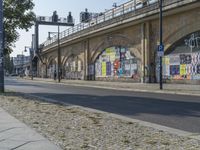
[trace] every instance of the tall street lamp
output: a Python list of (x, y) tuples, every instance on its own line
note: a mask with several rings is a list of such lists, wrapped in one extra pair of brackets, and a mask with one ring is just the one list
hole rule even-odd
[(33, 80), (33, 65), (32, 60), (33, 54), (32, 47), (28, 46), (25, 46), (24, 52), (27, 52), (27, 49), (29, 49), (30, 57), (30, 66), (31, 76), (31, 80)]
[[(22, 79), (25, 73), (26, 68), (25, 63), (26, 63), (25, 58), (26, 58), (24, 54), (24, 52), (27, 52), (26, 47), (25, 48), (22, 52), (21, 62), (21, 66), (22, 70), (21, 68), (21, 73)], [(24, 68), (25, 65), (25, 70)]]
[(160, 20), (159, 18), (160, 22), (159, 24), (160, 28), (160, 44), (158, 49), (160, 49), (157, 51), (161, 52), (159, 56), (160, 56), (160, 90), (164, 89), (163, 88), (162, 72), (163, 69), (162, 68), (162, 56), (164, 55), (164, 51), (163, 38), (163, 17), (162, 4), (162, 0), (160, 0), (159, 2), (160, 14), (160, 18), (159, 16)]
[(24, 49), (22, 52), (21, 61), (21, 66), (20, 77), (24, 78), (23, 77), (24, 73), (24, 55), (23, 51), (24, 53)]
[(48, 32), (48, 39), (50, 40), (51, 39), (50, 34), (57, 34), (58, 45), (57, 46), (58, 60), (58, 68), (57, 66), (58, 69), (57, 70), (58, 82), (62, 81), (61, 80), (61, 76), (62, 72), (61, 67), (61, 59), (60, 44), (60, 33), (59, 35), (60, 31), (60, 27), (58, 24), (58, 32)]

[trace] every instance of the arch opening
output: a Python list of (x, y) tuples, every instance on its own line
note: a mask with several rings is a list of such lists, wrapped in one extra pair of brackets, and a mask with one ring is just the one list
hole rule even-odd
[(113, 46), (103, 49), (101, 52), (97, 57), (93, 65), (89, 67), (89, 75), (94, 74), (96, 80), (131, 80), (136, 82), (140, 82), (141, 77), (140, 76), (140, 64), (141, 62), (139, 58), (138, 58), (133, 54), (131, 52), (128, 47), (122, 46)]
[(83, 80), (84, 77), (83, 72), (83, 61), (77, 56), (71, 55), (66, 61), (64, 64), (63, 69), (63, 75), (65, 79), (81, 80)]
[(33, 77), (38, 77), (38, 73), (39, 74), (38, 72), (39, 60), (40, 59), (36, 56), (35, 56), (32, 61), (32, 69)]
[(53, 59), (52, 58), (48, 65), (47, 70), (47, 76), (48, 78), (52, 78), (53, 79), (54, 78), (55, 80), (57, 73), (56, 74), (57, 70), (57, 64), (55, 60)]
[(166, 50), (165, 55), (163, 58), (163, 75), (164, 79), (171, 81), (174, 80), (183, 80), (196, 81), (200, 81), (200, 31), (196, 31), (185, 36), (176, 42), (170, 47)]

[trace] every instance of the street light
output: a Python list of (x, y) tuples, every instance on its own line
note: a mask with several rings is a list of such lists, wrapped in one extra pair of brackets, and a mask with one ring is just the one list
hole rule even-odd
[[(58, 76), (58, 82), (60, 82), (61, 78), (61, 61), (60, 46), (60, 28), (59, 23), (58, 26), (57, 36), (58, 40), (58, 68), (57, 72)], [(58, 23), (58, 22), (59, 20), (59, 18), (57, 14), (57, 11), (54, 11), (53, 13), (52, 20), (54, 23)], [(49, 36), (50, 38), (50, 33), (52, 32), (49, 32)], [(71, 13), (70, 14), (71, 16)]]
[(24, 53), (23, 55), (24, 49), (22, 52), (21, 62), (21, 66), (20, 77), (24, 78), (23, 77), (23, 72), (24, 68), (23, 70), (24, 64)]
[[(159, 6), (160, 10), (160, 25), (159, 23), (160, 27), (160, 46), (158, 46), (162, 49), (161, 52), (162, 50), (164, 54), (164, 48), (163, 41), (162, 37), (163, 39), (163, 19), (162, 4), (162, 0), (160, 0)], [(160, 57), (160, 90), (164, 89), (163, 88), (162, 72), (163, 69), (162, 68), (162, 54)]]
[(22, 49), (22, 53), (21, 64), (21, 73), (22, 79), (25, 73), (24, 67), (25, 63), (24, 58), (24, 52), (27, 52), (26, 47), (23, 51)]
[(60, 28), (58, 24), (58, 32), (48, 32), (48, 40), (50, 40), (51, 39), (50, 34), (57, 34), (58, 42), (58, 47), (57, 45), (58, 49), (58, 71), (57, 69), (58, 82), (60, 82), (61, 78), (61, 71), (62, 73), (61, 68), (61, 60), (60, 47), (60, 37), (59, 32), (60, 34)]
[(33, 80), (33, 64), (32, 59), (33, 53), (32, 55), (33, 50), (32, 52), (32, 47), (28, 46), (25, 46), (24, 52), (27, 52), (27, 49), (29, 49), (30, 57), (30, 63), (31, 67), (30, 65), (31, 76), (31, 80)]

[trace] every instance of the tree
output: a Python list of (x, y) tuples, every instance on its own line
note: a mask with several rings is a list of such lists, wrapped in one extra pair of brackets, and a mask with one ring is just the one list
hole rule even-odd
[(17, 29), (24, 29), (27, 31), (34, 23), (35, 19), (35, 15), (33, 11), (32, 11), (34, 7), (34, 2), (33, 4), (32, 0), (4, 0), (3, 6), (4, 8), (4, 27), (5, 45), (5, 49), (4, 54), (8, 54), (12, 52), (12, 48), (15, 47), (15, 43), (18, 39), (19, 38), (19, 34), (17, 31)]

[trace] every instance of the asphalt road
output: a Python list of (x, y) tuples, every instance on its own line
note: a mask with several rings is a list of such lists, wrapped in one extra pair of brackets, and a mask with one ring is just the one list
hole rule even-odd
[(73, 86), (57, 84), (43, 83), (29, 81), (17, 80), (12, 78), (7, 78), (5, 82), (6, 84), (6, 89), (14, 90), (16, 91), (34, 95), (47, 98), (50, 98), (60, 102), (64, 102), (70, 105), (77, 105), (121, 115), (136, 119), (158, 124), (174, 128), (196, 133), (200, 133), (200, 97), (190, 96), (177, 95), (163, 94), (147, 93), (127, 91), (110, 90), (97, 88), (93, 88)]

